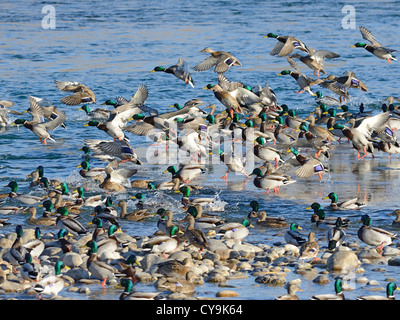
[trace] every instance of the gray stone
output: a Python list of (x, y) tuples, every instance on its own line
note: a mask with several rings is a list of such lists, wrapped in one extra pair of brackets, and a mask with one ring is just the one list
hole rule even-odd
[(360, 265), (360, 261), (358, 259), (356, 254), (350, 249), (346, 247), (339, 246), (332, 254), (327, 260), (327, 269), (333, 271), (338, 271), (340, 272), (345, 271), (349, 271), (356, 268)]

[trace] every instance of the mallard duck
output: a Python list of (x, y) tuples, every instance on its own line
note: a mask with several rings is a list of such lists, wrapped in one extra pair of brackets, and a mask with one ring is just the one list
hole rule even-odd
[(121, 209), (120, 215), (121, 219), (126, 219), (132, 221), (141, 221), (151, 216), (151, 214), (147, 208), (146, 209), (142, 209), (136, 210), (132, 212), (127, 213), (127, 202), (124, 200), (120, 200), (118, 204), (118, 205)]
[(191, 191), (191, 187), (184, 185), (179, 188), (179, 192), (182, 193), (182, 197), (181, 202), (184, 206), (189, 207), (187, 206), (199, 204), (202, 206), (208, 205), (214, 202), (216, 198), (212, 197), (204, 197), (190, 198)]
[(118, 270), (114, 267), (107, 263), (99, 260), (97, 252), (98, 247), (97, 246), (97, 241), (91, 240), (84, 245), (90, 248), (89, 253), (89, 258), (87, 261), (87, 268), (90, 273), (96, 278), (103, 280), (101, 284), (104, 289), (107, 280), (111, 280), (115, 279)]
[(195, 286), (193, 282), (196, 276), (194, 272), (189, 270), (186, 274), (185, 279), (178, 279), (162, 277), (157, 281), (156, 281), (154, 285), (158, 290), (174, 292), (178, 292), (184, 294), (189, 294), (194, 292), (195, 290)]
[(125, 277), (127, 277), (133, 282), (137, 281), (135, 276), (136, 274), (136, 269), (134, 265), (135, 264), (139, 266), (141, 266), (140, 262), (137, 260), (137, 256), (134, 254), (130, 254), (124, 261), (120, 261), (119, 264), (121, 268), (120, 274), (124, 276)]
[(276, 217), (268, 216), (265, 211), (259, 211), (258, 214), (258, 220), (256, 221), (256, 225), (258, 226), (267, 227), (280, 228), (288, 225), (286, 221), (283, 217)]
[[(0, 209), (0, 214), (5, 215), (12, 214), (16, 214), (23, 211), (24, 209), (24, 207), (16, 206), (11, 206), (7, 205), (5, 206), (1, 206)], [(9, 193), (6, 193), (4, 196), (5, 198), (8, 197)]]
[(21, 225), (17, 225), (15, 231), (16, 229), (16, 237), (8, 253), (7, 258), (9, 261), (14, 267), (14, 271), (16, 271), (16, 267), (21, 265), (25, 263), (25, 255), (27, 252), (26, 248), (23, 245), (23, 241), (22, 237), (23, 233), (23, 229)]
[(23, 246), (31, 256), (32, 258), (36, 259), (36, 260), (39, 265), (39, 258), (40, 256), (43, 252), (45, 248), (45, 244), (41, 238), (41, 231), (40, 227), (36, 227), (35, 230), (35, 239), (30, 240), (26, 243)]
[(343, 223), (341, 217), (337, 217), (335, 227), (332, 228), (328, 230), (327, 236), (328, 244), (328, 248), (329, 250), (333, 250), (344, 243), (346, 239), (346, 234), (342, 227)]
[(183, 233), (177, 226), (171, 228), (169, 235), (161, 236), (157, 236), (149, 239), (143, 242), (142, 245), (143, 250), (155, 253), (161, 253), (167, 260), (167, 255), (165, 254), (171, 253), (178, 249), (181, 241), (179, 236)]
[(68, 232), (66, 228), (63, 228), (59, 230), (57, 234), (57, 239), (60, 246), (64, 254), (72, 251), (72, 244), (68, 241), (67, 237), (69, 233)]
[(12, 124), (18, 125), (22, 125), (26, 128), (33, 132), (40, 140), (41, 144), (47, 145), (47, 141), (48, 139), (56, 143), (56, 140), (50, 135), (49, 131), (52, 131), (65, 122), (66, 118), (66, 114), (60, 111), (59, 116), (53, 120), (45, 122), (41, 122), (38, 116), (34, 114), (33, 120), (29, 121), (24, 119), (16, 119)]
[(229, 91), (223, 89), (220, 85), (216, 84), (208, 84), (208, 85), (202, 88), (202, 89), (206, 89), (210, 91), (213, 91), (215, 98), (217, 98), (221, 103), (221, 104), (225, 106), (229, 115), (233, 118), (233, 113), (235, 112), (240, 114), (244, 112), (238, 101), (235, 97), (231, 95)]
[(267, 161), (269, 162), (274, 161), (276, 166), (277, 167), (279, 163), (284, 163), (283, 156), (282, 152), (279, 150), (270, 146), (266, 146), (266, 139), (262, 137), (257, 137), (255, 141), (258, 143), (253, 146), (253, 151), (256, 156), (262, 160)]
[(295, 245), (296, 246), (301, 246), (304, 242), (305, 244), (306, 240), (303, 235), (302, 235), (296, 230), (303, 229), (296, 223), (291, 223), (289, 227), (289, 230), (284, 234), (284, 238), (286, 242), (286, 243)]
[(127, 278), (123, 278), (118, 286), (123, 286), (124, 290), (121, 294), (119, 298), (119, 300), (154, 300), (157, 296), (161, 294), (161, 292), (144, 292), (132, 291), (133, 287), (133, 283), (131, 279)]
[(163, 208), (159, 208), (156, 213), (156, 214), (160, 216), (160, 218), (157, 223), (157, 227), (159, 231), (160, 231), (165, 235), (170, 235), (172, 230), (172, 228), (176, 228), (177, 227), (181, 230), (180, 226), (174, 224), (173, 219), (174, 213), (170, 210), (166, 210)]
[(9, 118), (8, 115), (10, 113), (15, 115), (19, 115), (19, 116), (23, 115), (23, 113), (13, 110), (12, 110), (8, 108), (14, 105), (14, 103), (10, 101), (6, 101), (2, 100), (4, 101), (0, 101), (0, 128), (4, 129), (4, 127), (8, 125)]
[(96, 103), (96, 99), (95, 95), (92, 90), (82, 83), (70, 81), (59, 81), (55, 80), (56, 86), (60, 91), (73, 92), (73, 94), (64, 98), (60, 99), (62, 103), (68, 105), (73, 106), (78, 105), (82, 103)]
[(342, 289), (342, 282), (343, 282), (342, 278), (339, 277), (335, 280), (334, 285), (335, 294), (322, 294), (314, 295), (309, 299), (312, 300), (345, 300), (345, 298)]
[(38, 205), (38, 207), (43, 207), (44, 209), (43, 214), (42, 212), (43, 217), (50, 217), (55, 220), (55, 218), (51, 216), (53, 215), (54, 206), (54, 203), (50, 200), (46, 200), (42, 202), (44, 203)]
[(41, 197), (28, 194), (18, 194), (18, 184), (16, 180), (13, 180), (9, 182), (9, 184), (5, 186), (11, 188), (11, 190), (9, 194), (8, 195), (9, 198), (25, 204), (31, 205), (36, 204), (42, 200), (44, 199)]
[(396, 300), (394, 293), (395, 290), (399, 290), (395, 282), (389, 282), (386, 287), (386, 296), (376, 295), (365, 295), (357, 297), (356, 300)]
[(284, 145), (288, 146), (296, 143), (297, 139), (293, 134), (283, 131), (284, 125), (284, 120), (281, 116), (277, 116), (276, 118), (272, 120), (273, 123), (277, 123), (277, 124), (274, 130), (274, 137), (276, 141), (282, 145)]
[(77, 168), (81, 168), (79, 171), (79, 173), (82, 177), (87, 178), (92, 178), (105, 173), (105, 169), (101, 167), (95, 167), (91, 168), (90, 165), (89, 161), (84, 160), (86, 161), (81, 162), (81, 164), (77, 166)]
[(22, 278), (26, 281), (30, 282), (34, 281), (38, 281), (41, 275), (41, 268), (39, 263), (34, 263), (32, 257), (30, 253), (26, 253), (25, 256), (25, 262), (22, 266), (20, 271)]
[[(370, 141), (372, 133), (380, 129), (388, 120), (390, 116), (390, 112), (385, 112), (380, 114), (363, 119), (361, 123), (355, 128), (351, 128), (343, 127), (342, 131), (345, 136), (352, 141), (353, 148), (357, 150), (357, 155), (358, 159), (364, 159), (367, 154), (374, 151), (372, 142)], [(361, 158), (360, 153), (362, 151), (364, 151), (364, 154)]]
[(345, 201), (341, 202), (338, 203), (338, 197), (336, 193), (335, 192), (331, 192), (328, 196), (324, 197), (323, 200), (330, 199), (331, 203), (328, 208), (332, 210), (357, 210), (362, 208), (366, 206), (366, 204), (359, 201), (359, 199), (357, 198), (350, 199)]
[(253, 182), (256, 187), (266, 190), (267, 194), (272, 188), (275, 192), (279, 191), (279, 187), (287, 185), (297, 182), (291, 179), (291, 177), (285, 174), (281, 174), (276, 172), (271, 172), (267, 171), (263, 174), (260, 168), (255, 168), (251, 174), (252, 175), (256, 175)]
[(90, 110), (89, 106), (87, 104), (83, 104), (78, 110), (82, 110), (85, 111), (86, 115), (90, 117), (90, 118), (106, 120), (109, 118), (110, 114), (110, 110), (109, 110), (102, 108), (97, 108), (93, 110)]
[(98, 129), (103, 131), (113, 138), (115, 142), (115, 140), (123, 140), (130, 141), (126, 137), (124, 132), (121, 128), (117, 122), (113, 122), (115, 115), (113, 117), (109, 116), (111, 117), (106, 121), (104, 122), (100, 122), (97, 120), (91, 120), (83, 126), (87, 127), (85, 126), (97, 127)]
[(97, 252), (98, 256), (101, 260), (114, 259), (120, 259), (121, 257), (120, 253), (116, 251), (118, 250), (120, 244), (123, 248), (127, 246), (133, 241), (133, 238), (119, 230), (119, 228), (115, 224), (111, 224), (108, 229), (107, 236), (99, 240), (96, 240), (97, 244)]
[(215, 51), (208, 47), (207, 47), (200, 51), (201, 52), (209, 53), (211, 56), (207, 58), (202, 62), (196, 65), (193, 69), (196, 71), (204, 71), (208, 70), (213, 67), (216, 73), (223, 73), (229, 70), (230, 66), (242, 66), (238, 59), (231, 54), (227, 52), (223, 51)]
[(27, 178), (31, 178), (32, 180), (30, 184), (30, 187), (34, 187), (38, 185), (40, 185), (41, 180), (44, 176), (44, 167), (41, 165), (39, 165), (36, 169), (26, 176)]
[(336, 105), (340, 103), (341, 102), (337, 99), (329, 96), (323, 95), (321, 91), (318, 91), (314, 94), (316, 94), (316, 98), (315, 98), (318, 104), (331, 105)]
[(108, 156), (112, 158), (117, 158), (121, 159), (120, 164), (129, 161), (142, 166), (142, 162), (139, 160), (137, 155), (134, 150), (126, 140), (122, 140), (110, 141), (90, 139), (85, 139), (85, 143), (94, 154), (94, 156)]
[(223, 239), (236, 239), (241, 240), (248, 236), (249, 234), (249, 227), (254, 227), (250, 222), (248, 218), (246, 216), (240, 223), (236, 222), (226, 222), (226, 223), (216, 227), (215, 229), (217, 233), (217, 234), (221, 235)]
[(166, 170), (162, 172), (163, 174), (169, 172), (172, 174), (172, 179), (177, 178), (181, 181), (187, 183), (194, 179), (198, 176), (205, 172), (205, 170), (204, 165), (198, 164), (189, 164), (182, 166), (178, 169), (174, 166), (169, 166)]
[(339, 96), (339, 103), (343, 102), (342, 101), (343, 99), (344, 103), (347, 103), (347, 100), (350, 100), (350, 95), (348, 91), (346, 86), (345, 86), (341, 83), (335, 80), (329, 80), (317, 79), (313, 81), (311, 81), (310, 85), (314, 85), (317, 84), (325, 88), (326, 88)]
[[(324, 210), (320, 209), (319, 209), (315, 211), (311, 218), (311, 222), (314, 222), (317, 228), (324, 230), (329, 230), (335, 227), (337, 218), (335, 217), (326, 217), (326, 214)], [(350, 223), (350, 220), (346, 217), (341, 217), (342, 221), (342, 226), (343, 228), (347, 228)]]
[(105, 167), (105, 171), (106, 175), (105, 179), (101, 174), (93, 178), (100, 181), (99, 187), (106, 190), (111, 191), (120, 192), (126, 190), (125, 185), (130, 185), (129, 178), (136, 174), (138, 170), (133, 168), (118, 168), (119, 164), (115, 160)]
[(56, 227), (60, 229), (64, 228), (68, 230), (68, 232), (75, 236), (86, 234), (88, 233), (88, 231), (77, 219), (70, 217), (69, 218), (69, 213), (67, 208), (63, 207), (61, 207), (57, 209), (57, 213), (61, 214), (57, 217), (56, 223)]
[(310, 122), (309, 123), (303, 122), (305, 123), (301, 124), (306, 126), (305, 128), (317, 137), (328, 140), (329, 143), (336, 141), (331, 131), (324, 127), (317, 125), (316, 126), (316, 121), (315, 117), (311, 114), (310, 115), (309, 114), (305, 120), (306, 121)]
[(177, 63), (176, 64), (169, 67), (157, 66), (150, 72), (163, 72), (167, 73), (172, 74), (179, 79), (184, 81), (186, 84), (190, 84), (194, 89), (194, 82), (192, 77), (189, 72), (189, 68), (187, 62), (181, 58), (179, 58)]
[(307, 157), (299, 153), (299, 152), (296, 148), (292, 147), (288, 149), (288, 152), (292, 152), (298, 162), (300, 166), (295, 172), (294, 175), (300, 178), (309, 178), (316, 174), (318, 175), (320, 180), (322, 179), (322, 174), (328, 171), (329, 170), (325, 167), (321, 161), (315, 158)]
[(307, 47), (304, 42), (292, 36), (280, 36), (276, 34), (272, 33), (268, 33), (267, 35), (262, 38), (274, 38), (278, 41), (274, 47), (270, 52), (269, 54), (273, 56), (277, 56), (281, 57), (290, 55), (295, 49), (297, 49), (305, 52), (309, 54), (311, 54), (310, 53)]
[(306, 91), (307, 92), (313, 96), (315, 96), (310, 87), (313, 80), (307, 76), (303, 74), (299, 68), (294, 60), (288, 57), (287, 58), (287, 59), (290, 64), (295, 70), (295, 71), (288, 70), (286, 69), (281, 71), (278, 75), (279, 76), (285, 75), (289, 75), (296, 80), (297, 83), (300, 88), (300, 90), (294, 92), (297, 93), (302, 93)]
[[(59, 115), (60, 117), (61, 113), (60, 110), (49, 101), (42, 98), (40, 98), (31, 96), (29, 97), (30, 101), (30, 108), (23, 112), (25, 113), (29, 113), (33, 116), (35, 120), (39, 120), (40, 122), (44, 122), (47, 120), (51, 120), (56, 119)], [(65, 122), (60, 124), (63, 128), (66, 128)]]
[(246, 158), (241, 155), (242, 154), (237, 154), (233, 153), (229, 155), (224, 152), (220, 149), (219, 152), (220, 156), (220, 160), (226, 165), (228, 169), (225, 175), (220, 178), (226, 181), (227, 181), (228, 174), (232, 171), (233, 172), (237, 172), (243, 174), (248, 178), (249, 178), (249, 176), (247, 172), (245, 167), (246, 165)]
[(65, 285), (65, 281), (62, 276), (61, 269), (65, 267), (64, 263), (61, 261), (57, 261), (54, 266), (55, 274), (50, 274), (42, 279), (34, 285), (33, 289), (39, 294), (39, 300), (43, 294), (48, 295), (57, 296), (60, 291), (64, 289)]
[(97, 194), (89, 197), (85, 197), (85, 189), (82, 187), (78, 187), (76, 190), (77, 194), (78, 192), (78, 197), (76, 200), (75, 204), (78, 205), (86, 207), (95, 207), (103, 204), (102, 197), (102, 195), (101, 194)]
[(299, 300), (299, 298), (296, 294), (297, 291), (302, 291), (304, 290), (300, 289), (299, 284), (292, 282), (290, 283), (288, 283), (286, 287), (287, 287), (287, 294), (275, 297), (275, 300)]
[(103, 220), (104, 223), (107, 222), (107, 224), (114, 224), (118, 226), (119, 226), (118, 219), (118, 212), (113, 207), (112, 209), (107, 207), (103, 208), (102, 206), (96, 206), (93, 211), (93, 213), (92, 215), (99, 218)]
[(368, 90), (365, 84), (358, 78), (357, 77), (353, 71), (347, 71), (341, 76), (334, 76), (332, 75), (327, 78), (329, 80), (333, 80), (338, 82), (348, 88), (360, 89), (360, 90), (365, 92), (368, 91)]
[(394, 221), (392, 223), (393, 226), (400, 226), (400, 209), (397, 209), (395, 210), (391, 213), (388, 215), (391, 216), (395, 215), (396, 217)]
[(226, 221), (220, 217), (207, 215), (203, 217), (203, 209), (201, 204), (193, 204), (189, 206), (186, 213), (191, 215), (195, 218), (195, 222), (194, 226), (196, 229), (209, 230), (210, 228), (214, 228), (226, 223)]
[(325, 60), (326, 59), (331, 59), (338, 58), (339, 54), (330, 51), (324, 50), (314, 50), (313, 48), (309, 47), (308, 48), (309, 54), (306, 56), (301, 56), (300, 54), (296, 53), (291, 56), (291, 58), (299, 58), (301, 62), (302, 62), (314, 71), (314, 75), (318, 77), (319, 78), (321, 72), (326, 75), (326, 71), (323, 68)]
[(299, 257), (302, 261), (316, 258), (319, 251), (319, 246), (316, 240), (316, 238), (315, 233), (311, 231), (312, 232), (309, 232), (307, 241), (302, 244), (300, 248), (300, 253)]
[(208, 247), (208, 240), (204, 232), (202, 230), (194, 228), (195, 221), (195, 219), (191, 214), (187, 214), (183, 221), (188, 221), (188, 225), (186, 228), (184, 233), (186, 238), (190, 245), (192, 245), (202, 250)]
[(369, 245), (374, 246), (380, 251), (382, 251), (384, 246), (390, 245), (394, 241), (392, 240), (397, 238), (397, 234), (388, 231), (371, 225), (371, 218), (365, 214), (360, 218), (363, 224), (359, 229), (357, 234), (359, 239), (363, 242)]
[(372, 44), (367, 44), (363, 42), (359, 42), (355, 43), (352, 47), (359, 47), (364, 48), (369, 52), (381, 59), (386, 60), (391, 64), (393, 60), (397, 60), (393, 54), (397, 50), (390, 49), (386, 47), (385, 47), (379, 42), (376, 39), (369, 30), (364, 27), (365, 26), (360, 26), (360, 31), (363, 38), (364, 39), (370, 42)]
[(186, 277), (187, 272), (191, 270), (191, 266), (193, 265), (193, 262), (191, 258), (186, 258), (182, 261), (176, 260), (168, 260), (157, 264), (156, 267), (155, 272), (164, 276), (165, 277), (172, 277), (176, 279), (185, 279)]

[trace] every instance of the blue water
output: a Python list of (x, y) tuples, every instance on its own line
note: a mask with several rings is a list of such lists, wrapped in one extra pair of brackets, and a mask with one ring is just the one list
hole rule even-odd
[[(313, 48), (333, 51), (340, 54), (339, 58), (325, 62), (328, 74), (340, 74), (351, 69), (368, 86), (368, 92), (350, 90), (351, 100), (348, 104), (354, 112), (362, 101), (369, 110), (379, 113), (382, 100), (388, 96), (397, 95), (400, 82), (398, 61), (391, 64), (378, 59), (363, 49), (349, 47), (362, 39), (358, 27), (364, 25), (384, 44), (395, 50), (399, 36), (399, 1), (334, 1), (254, 1), (249, 4), (237, 1), (222, 1), (211, 3), (196, 0), (187, 2), (167, 1), (90, 1), (56, 1), (51, 3), (55, 10), (55, 29), (44, 29), (42, 8), (49, 3), (41, 1), (1, 1), (0, 6), (1, 35), (0, 44), (0, 99), (14, 101), (14, 110), (22, 112), (29, 107), (28, 96), (32, 95), (50, 100), (67, 114), (67, 129), (58, 128), (52, 133), (58, 142), (41, 145), (37, 137), (23, 127), (8, 126), (0, 134), (0, 192), (9, 192), (5, 186), (12, 178), (19, 182), (21, 192), (26, 191), (29, 181), (25, 176), (39, 165), (45, 166), (45, 176), (77, 185), (86, 182), (79, 175), (76, 167), (82, 160), (81, 148), (85, 139), (110, 139), (105, 133), (91, 127), (82, 127), (89, 119), (78, 107), (61, 105), (59, 99), (67, 95), (56, 88), (54, 80), (66, 80), (83, 82), (95, 92), (98, 104), (117, 96), (130, 97), (142, 82), (148, 87), (149, 97), (145, 104), (162, 112), (170, 111), (169, 105), (176, 103), (182, 104), (193, 98), (201, 98), (206, 104), (216, 103), (219, 112), (223, 109), (211, 92), (200, 89), (206, 85), (217, 81), (216, 74), (211, 71), (192, 73), (196, 86), (191, 88), (170, 75), (149, 72), (157, 65), (173, 65), (182, 56), (192, 67), (207, 57), (201, 50), (207, 46), (217, 50), (229, 51), (239, 59), (243, 66), (231, 68), (225, 75), (232, 81), (241, 81), (252, 86), (268, 84), (277, 93), (279, 105), (285, 103), (303, 116), (316, 107), (314, 98), (307, 93), (295, 94), (299, 87), (291, 77), (276, 77), (277, 73), (288, 68), (287, 59), (270, 56), (269, 52), (277, 40), (262, 37), (270, 31), (280, 35), (295, 35)], [(369, 213), (377, 224), (391, 229), (391, 218), (386, 215), (398, 206), (398, 184), (399, 160), (394, 156), (389, 160), (381, 153), (373, 160), (369, 157), (363, 161), (357, 161), (354, 151), (349, 144), (333, 145), (330, 173), (321, 182), (316, 179), (301, 181), (281, 190), (280, 195), (266, 194), (254, 187), (251, 180), (244, 185), (245, 176), (230, 174), (228, 184), (218, 178), (225, 173), (225, 167), (218, 166), (197, 181), (205, 186), (200, 194), (219, 194), (220, 200), (228, 203), (221, 215), (231, 220), (240, 219), (248, 212), (250, 200), (257, 198), (264, 209), (268, 206), (270, 215), (282, 215), (288, 220), (301, 223), (306, 231), (312, 229), (309, 222), (309, 213), (303, 209), (334, 190), (344, 199), (356, 195), (368, 199), (368, 207), (362, 211)], [(153, 178), (160, 182), (169, 179), (162, 173), (168, 165), (149, 166), (144, 157), (149, 140), (127, 133), (132, 145), (137, 147), (144, 163), (143, 169), (139, 169), (138, 177)], [(286, 290), (261, 286), (254, 289), (254, 279), (250, 277), (245, 285), (237, 284), (241, 299), (270, 299)], [(248, 241), (271, 243), (284, 240), (278, 232), (252, 229)], [(138, 225), (128, 224), (127, 228), (131, 234), (150, 234), (156, 230), (155, 220)], [(343, 23), (346, 14), (341, 11), (346, 4), (355, 8), (355, 28), (345, 29)], [(306, 280), (300, 295), (303, 299), (326, 289)], [(171, 206), (179, 200), (178, 194), (167, 193)], [(25, 216), (8, 217), (13, 223), (25, 223)], [(165, 196), (148, 192), (145, 197), (150, 201)], [(359, 222), (355, 220), (349, 233), (355, 237)], [(126, 198), (137, 190), (129, 190), (126, 194), (116, 195), (115, 199)], [(313, 76), (312, 71), (299, 63), (304, 73)], [(372, 273), (370, 277), (382, 279), (386, 276)], [(3, 228), (4, 233), (13, 230), (14, 226)], [(16, 119), (16, 115), (10, 115), (9, 123)], [(93, 166), (104, 164), (94, 161)], [(206, 287), (204, 291), (217, 289)]]

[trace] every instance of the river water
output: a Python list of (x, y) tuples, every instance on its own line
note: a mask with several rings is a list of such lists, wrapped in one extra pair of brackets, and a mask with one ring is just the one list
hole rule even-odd
[[(161, 112), (172, 111), (168, 106), (175, 103), (183, 104), (190, 99), (199, 98), (207, 104), (216, 103), (218, 112), (224, 110), (212, 93), (201, 88), (218, 80), (214, 72), (192, 72), (196, 88), (189, 87), (169, 74), (149, 73), (157, 65), (173, 65), (182, 56), (192, 67), (204, 59), (206, 54), (198, 52), (205, 47), (232, 52), (242, 63), (242, 67), (233, 67), (225, 74), (230, 80), (243, 82), (253, 86), (268, 83), (278, 96), (278, 103), (287, 105), (303, 117), (316, 108), (315, 98), (307, 93), (297, 94), (298, 86), (291, 77), (276, 77), (277, 73), (288, 68), (287, 59), (270, 56), (269, 52), (276, 43), (275, 39), (263, 38), (269, 31), (281, 35), (296, 35), (310, 47), (337, 52), (341, 57), (325, 62), (328, 74), (340, 74), (351, 69), (368, 86), (368, 91), (351, 90), (350, 111), (357, 111), (361, 102), (367, 109), (379, 114), (383, 98), (399, 95), (398, 61), (390, 64), (375, 57), (363, 49), (349, 47), (362, 39), (358, 27), (364, 25), (384, 44), (395, 49), (399, 35), (399, 1), (336, 1), (254, 1), (247, 3), (236, 1), (205, 2), (196, 0), (187, 2), (152, 1), (54, 1), (48, 12), (44, 1), (1, 1), (0, 6), (1, 36), (0, 43), (0, 85), (1, 99), (15, 102), (13, 109), (22, 112), (28, 108), (30, 95), (50, 100), (67, 114), (67, 129), (57, 128), (53, 134), (57, 142), (42, 146), (37, 137), (23, 127), (7, 126), (0, 134), (0, 192), (9, 192), (5, 186), (12, 178), (18, 181), (21, 192), (28, 190), (29, 180), (25, 177), (39, 165), (44, 165), (46, 177), (74, 184), (84, 183), (76, 167), (82, 160), (81, 148), (85, 139), (110, 139), (106, 134), (92, 127), (83, 127), (89, 118), (75, 107), (63, 105), (58, 100), (66, 95), (55, 87), (54, 80), (80, 81), (95, 91), (98, 104), (117, 96), (130, 97), (142, 82), (148, 87), (149, 97), (145, 104)], [(220, 178), (226, 171), (224, 165), (215, 165), (207, 173), (196, 180), (196, 184), (203, 185), (200, 195), (218, 195), (219, 200), (227, 204), (220, 215), (230, 220), (240, 220), (249, 210), (248, 203), (255, 198), (270, 215), (279, 215), (302, 226), (305, 232), (316, 229), (310, 224), (310, 212), (304, 209), (333, 190), (343, 199), (357, 196), (367, 200), (367, 205), (349, 227), (348, 234), (356, 241), (356, 232), (360, 225), (358, 217), (367, 212), (375, 224), (390, 230), (392, 218), (387, 215), (399, 206), (399, 185), (400, 161), (396, 155), (389, 159), (382, 152), (358, 162), (355, 150), (347, 143), (333, 143), (329, 162), (330, 172), (320, 181), (315, 177), (281, 188), (280, 194), (266, 193), (258, 189), (242, 175), (230, 174), (227, 183)], [(241, 298), (250, 300), (271, 299), (286, 292), (283, 287), (257, 286), (252, 276), (245, 280), (230, 281)], [(137, 178), (151, 178), (161, 182), (170, 177), (160, 174), (167, 168), (166, 164), (150, 164), (146, 156), (149, 140), (128, 133), (128, 137), (144, 163), (137, 174)], [(283, 240), (283, 231), (253, 228), (245, 241), (272, 244)], [(130, 235), (151, 235), (156, 229), (156, 219), (139, 224), (131, 223), (124, 227)], [(299, 297), (305, 300), (313, 294), (333, 291), (333, 285), (322, 286), (305, 279)], [(371, 271), (375, 266), (365, 266), (367, 278), (376, 279), (384, 285), (384, 278), (400, 276), (397, 268), (384, 265), (388, 272), (378, 273)], [(165, 192), (146, 192), (147, 203), (157, 203), (158, 199), (167, 199), (172, 206), (178, 203), (181, 195)], [(16, 215), (7, 217), (13, 224), (2, 229), (3, 234), (13, 231), (16, 223), (25, 224), (27, 216)], [(95, 290), (92, 296), (77, 295), (78, 299), (115, 299), (116, 295)], [(205, 296), (214, 296), (218, 288), (207, 283), (198, 290)], [(351, 298), (368, 292), (358, 285), (356, 289), (346, 294)], [(129, 190), (126, 194), (115, 195), (115, 201), (135, 194), (137, 190)], [(311, 70), (301, 65), (302, 71), (313, 77)], [(16, 119), (16, 115), (9, 115), (9, 123)], [(321, 89), (325, 95), (332, 95), (325, 89)], [(95, 160), (93, 166), (104, 165)], [(148, 284), (138, 284), (148, 290)]]

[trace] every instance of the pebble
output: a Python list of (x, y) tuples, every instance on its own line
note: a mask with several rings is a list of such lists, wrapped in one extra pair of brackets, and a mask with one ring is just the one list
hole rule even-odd
[(329, 278), (325, 275), (320, 275), (316, 277), (313, 281), (314, 283), (321, 284), (326, 284), (330, 282)]
[(236, 292), (231, 290), (222, 290), (216, 293), (217, 298), (218, 297), (237, 297), (240, 295)]
[(328, 258), (326, 263), (328, 270), (339, 272), (349, 271), (356, 268), (361, 264), (356, 254), (352, 250), (348, 248), (343, 246), (339, 246)]

